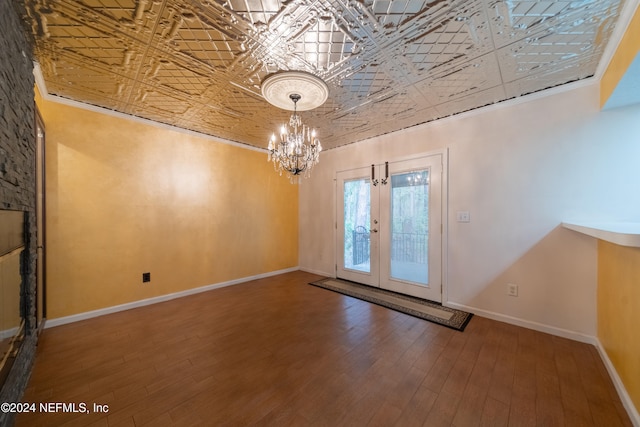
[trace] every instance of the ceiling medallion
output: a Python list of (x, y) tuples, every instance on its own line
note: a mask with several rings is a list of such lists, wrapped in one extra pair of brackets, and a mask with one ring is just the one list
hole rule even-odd
[[(305, 72), (295, 71), (284, 71), (272, 74), (265, 79), (262, 84), (261, 90), (264, 97), (269, 103), (279, 108), (292, 111), (295, 107), (299, 111), (307, 111), (316, 108), (324, 103), (328, 97), (328, 88), (325, 82), (314, 75)], [(301, 99), (296, 104), (292, 105), (290, 96), (294, 94), (300, 95)]]
[(262, 85), (262, 93), (266, 100), (273, 105), (280, 108), (293, 111), (288, 124), (282, 124), (280, 131), (280, 140), (277, 141), (275, 133), (271, 136), (268, 145), (268, 161), (272, 161), (275, 169), (281, 175), (284, 170), (292, 183), (300, 183), (300, 176), (309, 177), (312, 167), (319, 162), (319, 154), (323, 150), (316, 131), (303, 123), (298, 111), (305, 111), (313, 109), (323, 104), (328, 96), (328, 87), (321, 79), (308, 73), (293, 71), (287, 71), (274, 74), (265, 79)]

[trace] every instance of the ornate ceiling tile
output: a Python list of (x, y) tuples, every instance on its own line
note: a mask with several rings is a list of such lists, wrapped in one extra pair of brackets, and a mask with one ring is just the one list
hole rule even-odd
[(329, 98), (321, 107), (304, 112), (305, 120), (319, 129), (324, 148), (332, 148), (584, 78), (594, 74), (621, 10), (621, 0), (528, 1), (506, 0), (78, 0), (12, 0), (25, 6), (24, 22), (34, 34), (36, 59), (40, 63), (48, 93), (265, 149), (273, 127), (288, 118), (288, 113), (270, 105), (261, 96), (261, 83), (269, 75), (282, 70), (304, 71), (322, 78), (329, 87)]

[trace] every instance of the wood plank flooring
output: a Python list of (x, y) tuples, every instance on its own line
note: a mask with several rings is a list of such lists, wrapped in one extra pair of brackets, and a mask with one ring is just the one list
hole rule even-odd
[(33, 373), (22, 402), (85, 403), (91, 412), (94, 404), (108, 405), (107, 413), (29, 413), (16, 416), (16, 426), (189, 426), (193, 425), (356, 426), (631, 426), (630, 422), (595, 347), (475, 316), (463, 333), (306, 284), (319, 276), (299, 271), (45, 330), (42, 334)]

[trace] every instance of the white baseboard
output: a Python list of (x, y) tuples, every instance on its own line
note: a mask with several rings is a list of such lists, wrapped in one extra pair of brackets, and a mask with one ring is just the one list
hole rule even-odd
[(448, 302), (442, 304), (448, 307), (467, 311), (491, 319), (518, 326), (585, 343), (594, 345), (598, 350), (602, 360), (613, 382), (619, 397), (632, 422), (635, 427), (640, 427), (640, 416), (615, 368), (597, 337), (530, 321), (502, 314), (467, 306), (460, 304)]
[(96, 310), (58, 318), (48, 319), (45, 325), (47, 329), (53, 327), (84, 320), (100, 316), (136, 308), (171, 300), (224, 287), (273, 276), (299, 270), (298, 266), (286, 269), (280, 270), (218, 283), (173, 293), (150, 298)]
[(317, 270), (310, 269), (303, 267), (298, 268), (302, 271), (310, 273), (327, 277), (335, 277), (335, 273), (329, 273)]
[(20, 329), (20, 325), (12, 328), (5, 330), (0, 331), (0, 339), (2, 340), (15, 336)]
[(471, 312), (475, 314), (495, 320), (550, 334), (589, 344), (596, 345), (598, 341), (596, 337), (565, 329), (522, 319), (498, 313), (464, 305), (450, 302), (444, 303), (442, 304), (445, 306)]
[(617, 391), (622, 403), (628, 414), (634, 427), (640, 427), (640, 415), (633, 402), (628, 394), (626, 389), (613, 364), (609, 358), (606, 351), (598, 339), (596, 345), (595, 345), (599, 352), (604, 364)]

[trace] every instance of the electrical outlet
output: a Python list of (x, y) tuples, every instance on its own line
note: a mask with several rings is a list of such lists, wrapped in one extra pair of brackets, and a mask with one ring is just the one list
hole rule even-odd
[(143, 283), (150, 282), (150, 272), (147, 272), (142, 274), (142, 279)]
[(518, 285), (516, 284), (507, 284), (507, 295), (510, 296), (517, 297), (518, 295)]

